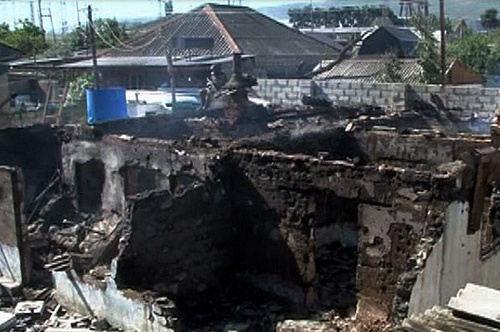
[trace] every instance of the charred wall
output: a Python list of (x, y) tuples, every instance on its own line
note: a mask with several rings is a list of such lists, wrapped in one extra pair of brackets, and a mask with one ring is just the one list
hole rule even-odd
[(22, 171), (24, 180), (25, 190), (26, 208), (31, 211), (35, 199), (49, 184), (58, 170), (61, 156), (60, 151), (60, 143), (57, 134), (57, 129), (47, 126), (37, 126), (28, 128), (13, 128), (0, 130), (0, 165), (19, 167)]
[[(422, 171), (386, 166), (356, 166), (344, 162), (319, 160), (311, 157), (286, 155), (276, 152), (262, 152), (240, 150), (231, 152), (229, 158), (235, 177), (224, 180), (230, 196), (238, 234), (239, 252), (240, 270), (252, 275), (277, 275), (278, 279), (268, 278), (277, 284), (271, 291), (292, 296), (304, 307), (327, 307), (341, 309), (346, 302), (357, 303), (358, 313), (374, 312), (386, 317), (392, 315), (395, 303), (404, 305), (410, 296), (404, 289), (400, 292), (400, 288), (408, 287), (404, 280), (407, 270), (414, 268), (409, 262), (416, 253), (422, 238), (426, 237), (429, 230), (435, 230), (434, 236), (440, 237), (434, 216), (443, 212), (443, 205), (457, 199), (466, 199), (468, 190), (456, 185), (458, 174), (466, 167), (460, 164), (454, 172)], [(325, 293), (333, 292), (327, 280), (334, 280), (339, 284), (343, 277), (335, 271), (335, 264), (342, 264), (341, 269), (356, 277), (356, 284), (345, 283), (344, 289), (336, 289), (337, 294), (343, 294), (344, 303), (325, 302)], [(344, 253), (356, 255), (355, 264), (350, 264)], [(257, 287), (266, 288), (261, 282), (266, 279), (261, 277)], [(324, 260), (327, 249), (330, 260)]]
[[(173, 192), (197, 181), (203, 182), (205, 178), (209, 176), (209, 166), (211, 158), (217, 154), (216, 150), (202, 146), (185, 145), (171, 141), (152, 139), (140, 139), (129, 136), (120, 136), (110, 135), (101, 137), (98, 131), (89, 130), (82, 132), (68, 132), (68, 140), (62, 147), (62, 154), (63, 180), (66, 190), (75, 200), (82, 211), (89, 211), (88, 200), (78, 202), (79, 192), (89, 194), (85, 188), (90, 187), (93, 194), (91, 210), (95, 212), (101, 209), (112, 211), (125, 215), (127, 195), (136, 195), (142, 190), (169, 190)], [(86, 172), (79, 172), (86, 167), (95, 170), (90, 172), (95, 175), (85, 177)]]
[(208, 182), (195, 184), (181, 193), (173, 195), (168, 191), (158, 191), (145, 196), (139, 196), (130, 200), (130, 233), (125, 247), (118, 260), (117, 269), (117, 283), (119, 287), (128, 287), (159, 290), (165, 292), (174, 299), (180, 296), (193, 296), (219, 284), (228, 278), (233, 266), (233, 229), (230, 217), (230, 212), (223, 189), (215, 183)]
[[(102, 169), (103, 181), (86, 183), (92, 193), (103, 191), (84, 201), (94, 203), (91, 210), (107, 210), (117, 212), (127, 222), (128, 232), (122, 239), (118, 261), (117, 283), (123, 288), (156, 289), (174, 296), (192, 295), (217, 285), (226, 278), (235, 275), (261, 289), (288, 299), (297, 311), (308, 308), (331, 309), (349, 315), (357, 308), (359, 313), (375, 313), (380, 316), (406, 315), (411, 292), (421, 265), (417, 259), (423, 244), (437, 240), (442, 236), (444, 211), (452, 202), (468, 200), (472, 189), (474, 166), (452, 161), (485, 142), (420, 135), (399, 135), (395, 133), (357, 132), (348, 136), (367, 158), (364, 163), (322, 160), (312, 156), (238, 148), (223, 150), (196, 140), (180, 142), (110, 135), (102, 137), (93, 130), (73, 134), (62, 147), (65, 187), (77, 202), (82, 185), (82, 176)], [(77, 203), (82, 211), (86, 210), (82, 203)]]

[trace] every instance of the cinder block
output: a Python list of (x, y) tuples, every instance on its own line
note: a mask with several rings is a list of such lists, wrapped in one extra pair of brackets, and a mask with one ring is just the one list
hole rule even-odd
[(361, 104), (362, 102), (362, 101), (361, 97), (350, 97), (350, 103), (355, 104)]
[(362, 89), (362, 83), (360, 82), (351, 82), (353, 83), (349, 83), (351, 84), (351, 88), (354, 89)]
[(356, 92), (356, 96), (363, 97), (367, 97), (369, 96), (368, 91), (369, 90), (361, 89), (356, 89), (355, 92)]
[(468, 105), (468, 109), (476, 112), (482, 110), (482, 106), (485, 105), (480, 103), (475, 102), (473, 103), (469, 103)]
[(312, 81), (310, 80), (303, 79), (305, 80), (300, 80), (299, 83), (300, 86), (303, 87), (307, 86), (310, 87), (312, 86)]
[(340, 89), (331, 89), (333, 90), (329, 90), (327, 94), (329, 96), (343, 96), (344, 94), (344, 90)]
[(393, 84), (392, 85), (391, 90), (394, 91), (401, 92), (405, 92), (406, 90), (406, 84), (400, 83), (395, 83)]
[(374, 89), (370, 89), (372, 90), (368, 90), (368, 96), (376, 98), (380, 98), (381, 96), (381, 91)]
[(391, 99), (395, 96), (395, 93), (392, 91), (381, 91), (381, 96), (382, 98)]
[(343, 90), (351, 89), (352, 85), (351, 87), (351, 83), (338, 83), (338, 86), (336, 86), (340, 89), (345, 89)]
[(355, 96), (357, 95), (356, 90), (350, 89), (346, 89), (348, 90), (344, 90), (344, 95), (349, 96)]
[(451, 89), (454, 94), (461, 95), (469, 95), (469, 88), (463, 87), (455, 87)]
[(496, 97), (500, 95), (500, 89), (488, 88), (484, 88), (482, 91), (482, 95), (487, 96), (492, 96)]
[(377, 84), (373, 83), (363, 82), (365, 83), (361, 83), (361, 87), (362, 89), (366, 89), (370, 90), (377, 89)]
[(482, 110), (486, 112), (496, 112), (497, 110), (498, 109), (496, 104), (485, 104), (482, 106)]
[(361, 99), (361, 103), (369, 105), (374, 105), (375, 103), (375, 98), (373, 97), (362, 97)]
[(427, 92), (434, 93), (439, 93), (443, 92), (442, 87), (439, 85), (427, 85)]

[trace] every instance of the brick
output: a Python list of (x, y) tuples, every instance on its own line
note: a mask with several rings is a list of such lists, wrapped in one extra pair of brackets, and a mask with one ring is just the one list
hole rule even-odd
[(351, 89), (352, 85), (351, 87), (351, 83), (339, 83), (338, 86), (339, 89), (343, 89), (348, 90), (346, 89)]

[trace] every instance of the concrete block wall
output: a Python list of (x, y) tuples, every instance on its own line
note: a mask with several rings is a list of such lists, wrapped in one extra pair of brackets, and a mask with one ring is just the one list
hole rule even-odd
[(313, 91), (315, 96), (319, 97), (323, 97), (331, 101), (335, 104), (343, 106), (345, 105), (362, 104), (377, 106), (381, 106), (388, 109), (397, 110), (404, 110), (405, 106), (405, 86), (401, 84), (387, 83), (376, 83), (348, 82), (344, 83), (324, 81), (315, 81)]
[(308, 95), (325, 98), (337, 105), (347, 105), (364, 104), (378, 106), (395, 111), (404, 111), (412, 100), (417, 99), (431, 103), (435, 103), (435, 96), (439, 97), (447, 109), (454, 110), (457, 117), (465, 118), (476, 117), (483, 119), (492, 119), (496, 110), (500, 108), (500, 90), (493, 88), (485, 88), (477, 86), (452, 86), (442, 87), (438, 85), (411, 85), (396, 83), (374, 83), (352, 82), (315, 81), (306, 79), (260, 79), (254, 91), (258, 96), (268, 100), (275, 104), (288, 105), (300, 105), (302, 95)]
[(311, 89), (313, 81), (309, 80), (289, 79), (259, 79), (257, 85), (254, 90), (257, 94), (260, 97), (270, 101), (275, 104), (286, 105), (301, 105), (301, 97), (304, 95), (311, 95)]
[(411, 98), (412, 92), (415, 92), (418, 97), (427, 102), (431, 102), (432, 95), (439, 96), (447, 109), (454, 110), (456, 116), (463, 118), (478, 117), (484, 120), (488, 120), (492, 119), (495, 113), (500, 107), (500, 90), (495, 88), (485, 88), (477, 86), (448, 86), (444, 88), (437, 85), (412, 85), (407, 88), (407, 99)]

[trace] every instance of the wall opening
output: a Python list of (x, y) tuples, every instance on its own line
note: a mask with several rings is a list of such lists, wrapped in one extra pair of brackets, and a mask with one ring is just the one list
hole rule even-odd
[(126, 167), (124, 172), (125, 184), (125, 196), (135, 195), (144, 192), (154, 190), (158, 188), (158, 184), (160, 180), (161, 172), (157, 170), (148, 169), (137, 167)]
[(315, 258), (317, 277), (317, 293), (320, 309), (335, 309), (339, 314), (347, 316), (353, 313), (356, 307), (356, 277), (358, 253), (358, 204), (356, 200), (340, 198), (330, 194), (326, 194), (316, 197)]
[(77, 196), (78, 207), (81, 212), (92, 213), (98, 211), (102, 205), (102, 197), (101, 199), (105, 178), (105, 171), (103, 162), (94, 159), (84, 163), (75, 163), (75, 180)]

